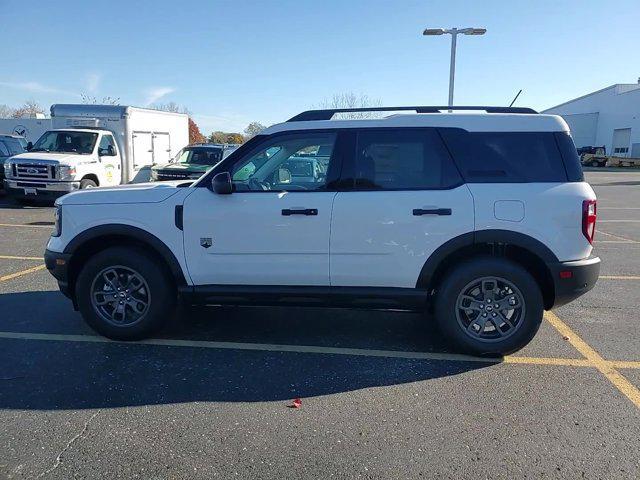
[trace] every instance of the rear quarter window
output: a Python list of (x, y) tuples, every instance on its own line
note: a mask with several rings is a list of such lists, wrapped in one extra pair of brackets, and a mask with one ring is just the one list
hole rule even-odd
[(580, 182), (584, 181), (584, 176), (581, 162), (574, 143), (570, 135), (564, 132), (558, 132), (554, 134), (556, 139), (557, 144), (562, 156), (567, 174), (568, 180), (572, 182)]
[(539, 182), (566, 182), (568, 177), (559, 147), (553, 132), (470, 132), (460, 129), (440, 129), (440, 133), (467, 183), (516, 183)]

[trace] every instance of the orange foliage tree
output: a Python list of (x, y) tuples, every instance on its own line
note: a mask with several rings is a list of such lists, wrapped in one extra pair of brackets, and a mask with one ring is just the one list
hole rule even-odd
[(195, 122), (194, 122), (190, 116), (188, 120), (189, 132), (189, 144), (200, 143), (204, 143), (206, 140), (204, 136)]

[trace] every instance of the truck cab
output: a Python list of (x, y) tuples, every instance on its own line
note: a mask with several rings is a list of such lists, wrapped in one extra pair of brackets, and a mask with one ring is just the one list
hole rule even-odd
[(119, 185), (121, 181), (121, 154), (111, 131), (99, 129), (70, 128), (46, 131), (29, 151), (15, 156), (5, 163), (5, 187), (8, 192), (20, 199), (41, 197), (48, 198), (55, 198), (76, 190), (101, 186)]

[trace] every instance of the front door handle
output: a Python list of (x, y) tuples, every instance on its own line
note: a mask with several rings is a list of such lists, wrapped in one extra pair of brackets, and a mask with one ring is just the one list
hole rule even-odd
[(302, 215), (313, 216), (318, 215), (318, 210), (316, 209), (283, 209), (281, 212), (283, 216), (298, 215)]
[(416, 216), (429, 215), (433, 215), (448, 216), (452, 214), (452, 208), (436, 208), (434, 209), (413, 209), (413, 215)]

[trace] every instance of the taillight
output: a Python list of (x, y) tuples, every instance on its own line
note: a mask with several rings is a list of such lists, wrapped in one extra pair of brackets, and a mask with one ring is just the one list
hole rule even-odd
[(584, 200), (582, 204), (582, 232), (591, 245), (594, 239), (596, 219), (597, 214), (596, 211), (596, 200)]

